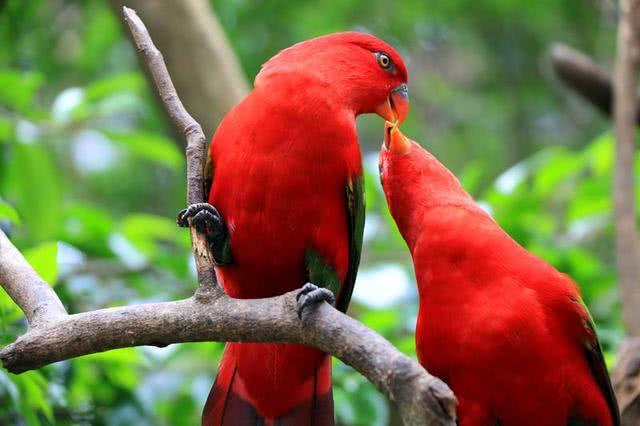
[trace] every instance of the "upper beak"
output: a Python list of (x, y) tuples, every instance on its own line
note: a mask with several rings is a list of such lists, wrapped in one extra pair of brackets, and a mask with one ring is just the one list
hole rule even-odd
[(404, 121), (408, 114), (409, 110), (408, 88), (407, 84), (401, 84), (392, 90), (390, 96), (380, 105), (376, 108), (375, 112), (387, 121), (400, 125)]

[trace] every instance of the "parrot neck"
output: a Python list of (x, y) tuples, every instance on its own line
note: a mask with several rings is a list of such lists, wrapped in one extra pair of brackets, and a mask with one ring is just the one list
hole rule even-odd
[(407, 243), (412, 253), (419, 237), (423, 237), (431, 232), (430, 226), (425, 219), (432, 211), (446, 207), (461, 208), (467, 210), (477, 210), (484, 214), (471, 197), (462, 187), (457, 178), (431, 154), (414, 142), (411, 150), (405, 155), (399, 156), (388, 153), (382, 153), (388, 157), (382, 161), (383, 173), (383, 184), (391, 212), (403, 237)]

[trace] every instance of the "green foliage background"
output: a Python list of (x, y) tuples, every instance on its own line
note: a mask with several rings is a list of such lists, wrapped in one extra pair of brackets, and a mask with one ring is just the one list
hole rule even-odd
[[(615, 12), (611, 2), (595, 0), (486, 0), (408, 1), (393, 3), (381, 0), (283, 1), (213, 0), (214, 7), (248, 76), (253, 77), (264, 60), (291, 43), (327, 32), (352, 29), (370, 31), (396, 45), (410, 63), (412, 114), (403, 129), (441, 158), (516, 240), (577, 280), (595, 319), (610, 363), (622, 334), (612, 243), (612, 141), (609, 123), (558, 85), (552, 78), (545, 54), (550, 41), (567, 41), (609, 65), (614, 52)], [(184, 206), (185, 163), (117, 20), (104, 0), (70, 1), (0, 1), (0, 222), (34, 267), (53, 285), (70, 312), (141, 302), (168, 300), (189, 296), (195, 287), (187, 233), (174, 226), (175, 213)], [(0, 425), (196, 425), (223, 346), (211, 343), (125, 349), (79, 358), (17, 376), (0, 369)], [(350, 313), (383, 334), (406, 353), (414, 355), (413, 330), (417, 306), (410, 261), (403, 242), (392, 223), (378, 184), (375, 155), (381, 139), (381, 122), (368, 116), (359, 121), (367, 168), (367, 236), (361, 275), (379, 284), (370, 288), (362, 280)], [(397, 416), (381, 395), (356, 372), (336, 361), (334, 370), (336, 411), (340, 425), (397, 425)], [(18, 308), (0, 290), (0, 346), (12, 341), (27, 327)], [(373, 306), (367, 291), (380, 293), (390, 302)], [(403, 287), (384, 273), (389, 271), (409, 284)]]

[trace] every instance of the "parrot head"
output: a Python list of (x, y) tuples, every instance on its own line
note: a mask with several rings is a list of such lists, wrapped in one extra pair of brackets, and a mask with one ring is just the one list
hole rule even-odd
[(255, 81), (255, 88), (265, 85), (274, 80), (294, 82), (299, 90), (305, 90), (305, 86), (312, 84), (319, 84), (334, 103), (338, 103), (346, 107), (356, 115), (364, 113), (375, 113), (390, 122), (401, 123), (407, 116), (409, 109), (407, 78), (407, 69), (400, 55), (387, 43), (369, 34), (354, 32), (341, 32), (318, 37), (298, 43), (280, 52), (264, 64)]

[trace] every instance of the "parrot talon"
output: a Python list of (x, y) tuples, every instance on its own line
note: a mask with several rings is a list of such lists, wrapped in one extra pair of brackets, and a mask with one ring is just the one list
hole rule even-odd
[(220, 266), (230, 264), (232, 261), (229, 245), (229, 234), (224, 220), (216, 208), (208, 203), (195, 203), (180, 211), (177, 215), (176, 223), (181, 227), (189, 227), (191, 223), (195, 227), (196, 231), (205, 235), (213, 256), (215, 264)]
[(335, 296), (331, 290), (321, 287), (311, 283), (306, 283), (298, 293), (296, 296), (297, 306), (297, 312), (298, 318), (302, 320), (305, 308), (309, 308), (325, 301), (330, 304), (333, 305), (335, 301)]
[[(189, 223), (188, 219), (190, 218), (194, 219), (196, 215), (202, 212), (209, 212), (213, 216), (222, 219), (216, 208), (208, 203), (195, 203), (197, 204), (192, 204), (186, 208), (180, 211), (177, 215), (176, 221), (179, 227), (188, 227)], [(202, 215), (200, 218), (204, 218)]]

